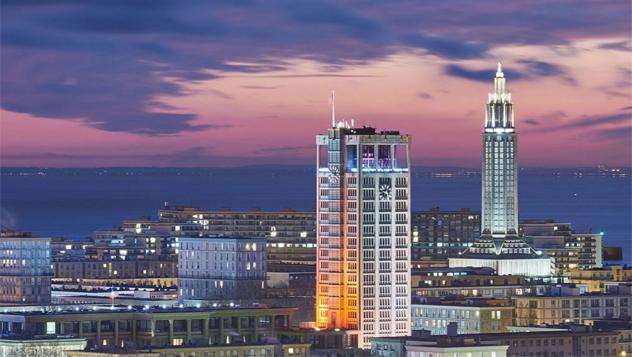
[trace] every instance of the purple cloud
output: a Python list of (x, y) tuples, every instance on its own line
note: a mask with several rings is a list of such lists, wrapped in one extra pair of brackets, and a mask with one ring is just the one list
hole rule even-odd
[[(566, 1), (550, 2), (544, 8), (539, 2), (509, 3), (499, 1), (476, 3), (461, 1), (447, 3), (425, 2), (353, 2), (343, 4), (331, 1), (258, 1), (224, 2), (188, 1), (68, 1), (4, 0), (0, 19), (2, 94), (0, 106), (7, 110), (48, 118), (79, 120), (101, 130), (158, 135), (223, 128), (224, 124), (195, 125), (196, 115), (155, 104), (155, 97), (183, 95), (180, 81), (208, 80), (237, 73), (257, 73), (286, 70), (291, 59), (310, 59), (320, 62), (327, 73), (317, 74), (333, 76), (347, 64), (359, 65), (404, 51), (456, 62), (467, 59), (489, 58), (489, 51), (495, 47), (508, 44), (567, 44), (575, 39), (587, 37), (626, 36), (629, 32), (629, 4), (588, 2), (571, 6)], [(528, 79), (549, 75), (573, 81), (563, 68), (546, 62), (526, 60), (512, 77)], [(459, 77), (474, 80), (489, 80), (489, 71), (472, 70), (455, 63), (445, 68), (446, 72)], [(168, 82), (167, 77), (181, 80)], [(231, 93), (223, 93), (228, 100)]]

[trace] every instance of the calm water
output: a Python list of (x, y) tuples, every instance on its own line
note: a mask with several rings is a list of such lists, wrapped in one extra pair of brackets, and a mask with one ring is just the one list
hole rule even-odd
[[(94, 230), (105, 229), (118, 225), (124, 219), (150, 215), (154, 217), (165, 200), (174, 205), (191, 205), (209, 209), (229, 207), (235, 210), (247, 210), (257, 207), (267, 210), (278, 210), (289, 207), (299, 210), (313, 210), (315, 206), (315, 183), (313, 170), (309, 168), (262, 167), (230, 169), (52, 169), (2, 169), (0, 177), (0, 216), (2, 225), (30, 231), (38, 235), (76, 237), (90, 236)], [(521, 173), (519, 180), (520, 218), (553, 218), (561, 222), (570, 222), (576, 230), (605, 231), (604, 245), (624, 247), (625, 260), (630, 263), (632, 255), (632, 200), (630, 176), (623, 177), (558, 175), (537, 173)], [(438, 205), (445, 210), (466, 207), (480, 211), (480, 175), (463, 173), (450, 177), (437, 177), (430, 174), (438, 170), (418, 169), (413, 173), (412, 188), (412, 210), (425, 210)]]

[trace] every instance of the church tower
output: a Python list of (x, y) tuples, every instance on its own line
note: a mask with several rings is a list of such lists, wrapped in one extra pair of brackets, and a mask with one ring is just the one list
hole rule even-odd
[(493, 267), (499, 275), (518, 275), (545, 276), (551, 274), (551, 259), (543, 257), (518, 236), (518, 221), (517, 138), (511, 94), (506, 91), (506, 79), (499, 62), (494, 82), (494, 91), (488, 95), (483, 133), (482, 184), (482, 204), (481, 237), (457, 257), (448, 259), (450, 267)]

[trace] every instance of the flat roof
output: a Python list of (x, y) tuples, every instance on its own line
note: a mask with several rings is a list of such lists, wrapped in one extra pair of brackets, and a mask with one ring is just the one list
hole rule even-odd
[(295, 310), (298, 308), (290, 307), (270, 307), (262, 304), (248, 305), (243, 305), (235, 304), (231, 305), (203, 306), (169, 306), (165, 305), (161, 306), (149, 305), (82, 305), (58, 307), (50, 306), (39, 309), (35, 309), (20, 311), (16, 311), (13, 307), (11, 310), (5, 309), (3, 313), (0, 307), (0, 315), (34, 316), (51, 315), (70, 314), (129, 313), (195, 313), (239, 310), (237, 311), (256, 310)]

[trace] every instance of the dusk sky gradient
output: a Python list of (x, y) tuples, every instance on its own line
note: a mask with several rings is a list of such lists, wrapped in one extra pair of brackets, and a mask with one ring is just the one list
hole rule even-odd
[(0, 166), (90, 167), (107, 166), (233, 166), (257, 164), (314, 164), (314, 136), (330, 126), (330, 91), (336, 89), (336, 116), (380, 129), (398, 130), (412, 135), (414, 165), (479, 167), (481, 154), (481, 132), (487, 93), (492, 90), (496, 63), (501, 60), (515, 105), (521, 166), (540, 167), (594, 166), (599, 164), (632, 166), (632, 78), (631, 1), (343, 1), (61, 1), (1, 0)]

